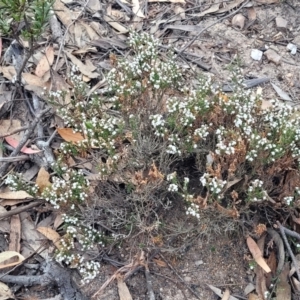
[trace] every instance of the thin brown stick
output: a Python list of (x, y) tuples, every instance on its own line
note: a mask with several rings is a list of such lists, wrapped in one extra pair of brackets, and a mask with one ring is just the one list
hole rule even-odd
[(5, 212), (7, 213), (0, 214), (0, 220), (4, 219), (13, 215), (18, 214), (22, 212), (32, 208), (41, 204), (45, 203), (44, 199), (39, 201), (33, 202), (27, 205), (18, 207), (10, 211)]
[(280, 232), (282, 236), (284, 242), (289, 253), (293, 263), (296, 270), (296, 273), (298, 277), (298, 280), (300, 280), (300, 273), (299, 269), (298, 262), (295, 257), (292, 251), (286, 236), (285, 228), (284, 228), (278, 220), (277, 222), (278, 227), (279, 225)]
[(14, 134), (28, 129), (29, 127), (30, 126), (25, 126), (20, 128), (19, 128), (13, 131), (3, 135), (0, 135), (0, 138), (3, 138)]
[(21, 156), (11, 157), (0, 157), (0, 162), (12, 162), (21, 161), (28, 160), (29, 158), (29, 156), (27, 155), (19, 155)]

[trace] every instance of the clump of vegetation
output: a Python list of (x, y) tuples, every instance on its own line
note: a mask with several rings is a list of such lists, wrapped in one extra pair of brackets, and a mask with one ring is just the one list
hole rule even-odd
[[(55, 258), (70, 265), (80, 266), (86, 280), (92, 279), (99, 268), (99, 263), (84, 262), (77, 250), (84, 250), (97, 244), (101, 246), (108, 242), (119, 242), (126, 238), (145, 237), (143, 242), (149, 244), (163, 243), (164, 238), (162, 234), (167, 227), (165, 217), (173, 211), (178, 203), (185, 208), (185, 218), (192, 218), (202, 227), (201, 212), (206, 209), (214, 209), (230, 218), (237, 218), (252, 205), (263, 203), (278, 207), (283, 206), (298, 207), (300, 198), (299, 156), (300, 152), (300, 121), (295, 116), (295, 109), (274, 101), (271, 107), (265, 108), (261, 96), (245, 90), (242, 83), (242, 74), (235, 70), (231, 79), (234, 92), (228, 95), (221, 92), (208, 77), (199, 78), (199, 89), (193, 89), (185, 85), (184, 76), (176, 64), (172, 52), (161, 58), (158, 51), (158, 41), (149, 35), (130, 32), (129, 43), (132, 49), (131, 56), (121, 60), (111, 55), (112, 69), (107, 76), (108, 87), (104, 95), (94, 94), (87, 96), (89, 86), (81, 80), (75, 67), (69, 74), (74, 87), (72, 102), (63, 104), (64, 91), (49, 94), (49, 102), (58, 105), (58, 113), (64, 121), (66, 126), (83, 137), (78, 143), (66, 142), (61, 145), (59, 160), (60, 171), (50, 185), (42, 194), (56, 209), (63, 209), (66, 235), (62, 238), (63, 246)], [(93, 157), (94, 173), (89, 178), (98, 180), (98, 185), (91, 187), (87, 178), (80, 172), (68, 169), (68, 159), (73, 156)], [(190, 166), (184, 168), (188, 161)]]
[[(2, 35), (6, 35), (11, 34), (15, 37), (18, 36), (18, 31), (21, 29), (22, 36), (31, 41), (35, 41), (44, 31), (45, 26), (50, 16), (51, 11), (52, 7), (54, 1), (44, 0), (16, 0), (12, 1), (8, 0), (0, 0), (0, 31)], [(23, 22), (24, 26), (21, 26)]]

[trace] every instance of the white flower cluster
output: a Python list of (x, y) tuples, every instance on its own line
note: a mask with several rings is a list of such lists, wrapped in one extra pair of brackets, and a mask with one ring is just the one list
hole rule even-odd
[[(167, 62), (161, 61), (158, 57), (158, 41), (150, 35), (146, 33), (138, 34), (134, 32), (131, 32), (129, 38), (129, 44), (135, 52), (135, 54), (129, 62), (129, 60), (118, 62), (118, 66), (110, 71), (107, 78), (109, 86), (109, 91), (113, 92), (118, 96), (134, 96), (140, 94), (141, 90), (146, 87), (151, 88), (155, 91), (165, 88), (174, 83), (177, 82), (180, 77), (179, 69), (174, 60), (170, 58)], [(141, 79), (143, 83), (141, 85)]]
[(175, 172), (168, 174), (166, 178), (168, 180), (166, 181), (171, 181), (176, 180), (177, 176), (177, 173)]
[(82, 277), (83, 277), (82, 282), (83, 283), (88, 283), (92, 280), (99, 274), (100, 268), (100, 263), (95, 261), (88, 261), (80, 265), (78, 269)]
[(77, 171), (73, 170), (68, 170), (65, 176), (69, 178), (68, 180), (62, 179), (63, 178), (53, 177), (52, 180), (53, 182), (51, 186), (44, 189), (42, 196), (45, 200), (50, 202), (54, 206), (55, 210), (60, 208), (60, 203), (69, 203), (70, 205), (75, 202), (76, 203), (80, 203), (85, 201), (88, 195), (86, 194), (85, 190), (89, 184), (88, 180), (85, 179), (83, 175), (81, 170)]
[(206, 139), (209, 134), (209, 125), (205, 124), (202, 124), (199, 128), (195, 129), (194, 134), (196, 136), (204, 140)]
[(219, 199), (220, 199), (221, 195), (221, 193), (223, 189), (227, 183), (227, 181), (216, 178), (218, 177), (212, 177), (210, 174), (206, 173), (205, 173), (201, 176), (200, 181), (203, 186), (207, 187), (209, 191)]
[(288, 206), (290, 206), (293, 201), (294, 201), (294, 197), (292, 196), (286, 196), (288, 197), (284, 197), (284, 199), (283, 199)]
[(174, 154), (181, 155), (181, 150), (177, 147), (179, 146), (174, 145), (170, 144), (172, 145), (168, 145), (167, 148), (166, 152), (170, 154)]
[(238, 143), (236, 142), (238, 141), (234, 140), (229, 141), (228, 145), (223, 142), (225, 141), (222, 140), (217, 143), (215, 153), (219, 155), (223, 154), (224, 152), (227, 155), (231, 155), (235, 153), (235, 149), (234, 146)]
[(6, 178), (4, 182), (5, 184), (9, 186), (9, 188), (13, 191), (18, 191), (22, 190), (33, 196), (35, 196), (37, 193), (39, 189), (38, 185), (34, 184), (30, 184), (32, 183), (26, 181), (22, 178), (21, 174), (9, 174)]
[(247, 192), (248, 196), (248, 200), (252, 202), (262, 201), (263, 200), (267, 200), (267, 192), (264, 190), (263, 185), (263, 181), (259, 180), (260, 179), (256, 179), (252, 181), (251, 181), (248, 188)]
[(194, 203), (190, 203), (190, 204), (187, 209), (186, 212), (187, 215), (191, 215), (195, 217), (199, 220), (200, 218), (199, 210), (199, 206)]
[(178, 192), (178, 185), (176, 184), (170, 184), (168, 187), (168, 191), (173, 192)]

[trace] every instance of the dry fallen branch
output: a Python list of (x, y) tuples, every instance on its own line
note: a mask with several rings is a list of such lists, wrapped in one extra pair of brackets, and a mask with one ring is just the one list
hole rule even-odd
[(24, 286), (39, 285), (45, 286), (53, 283), (57, 285), (61, 295), (64, 300), (87, 300), (87, 298), (81, 293), (76, 285), (72, 279), (70, 271), (60, 266), (56, 263), (51, 261), (45, 262), (44, 271), (45, 273), (42, 275), (32, 276), (20, 275), (22, 276), (5, 275), (1, 277), (1, 281), (7, 283), (11, 283), (20, 285)]
[(294, 266), (296, 270), (296, 273), (298, 277), (298, 281), (300, 278), (300, 273), (298, 264), (297, 260), (294, 255), (287, 239), (286, 234), (287, 233), (288, 235), (291, 231), (287, 229), (283, 226), (281, 224), (278, 220), (277, 222), (278, 227), (279, 225), (280, 232), (282, 236), (284, 242), (291, 258)]

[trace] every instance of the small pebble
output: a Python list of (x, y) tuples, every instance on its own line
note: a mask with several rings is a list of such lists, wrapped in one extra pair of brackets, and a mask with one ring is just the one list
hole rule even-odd
[(198, 266), (202, 265), (204, 262), (201, 260), (199, 260), (195, 262), (195, 265)]
[(287, 27), (287, 23), (288, 23), (286, 20), (281, 17), (277, 17), (276, 20), (276, 24), (277, 28), (281, 29), (285, 29)]
[(251, 52), (251, 58), (254, 60), (260, 61), (262, 57), (263, 53), (263, 52), (257, 49), (252, 49)]
[(297, 46), (291, 43), (290, 43), (287, 45), (287, 49), (290, 50), (292, 55), (295, 55), (297, 52)]

